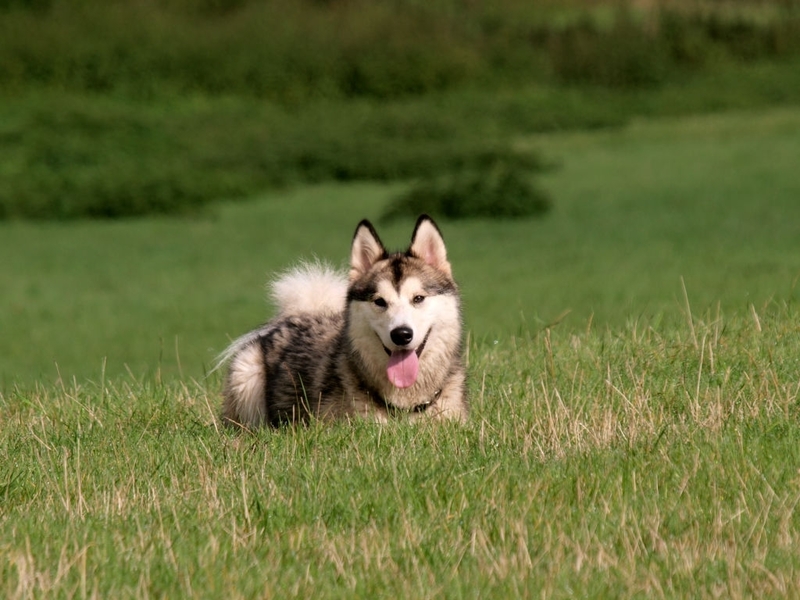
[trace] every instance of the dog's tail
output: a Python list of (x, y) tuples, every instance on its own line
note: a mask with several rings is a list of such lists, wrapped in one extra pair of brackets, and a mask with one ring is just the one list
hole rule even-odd
[(303, 314), (334, 314), (344, 311), (348, 285), (346, 275), (325, 263), (316, 261), (309, 263), (302, 263), (277, 277), (271, 284), (271, 296), (280, 316), (287, 316)]
[[(270, 284), (270, 296), (278, 311), (278, 316), (290, 316), (304, 314), (334, 314), (344, 311), (348, 285), (346, 275), (320, 260), (301, 264), (276, 277)], [(217, 358), (212, 373), (230, 361), (262, 336), (268, 333), (272, 325), (268, 323), (234, 340)]]

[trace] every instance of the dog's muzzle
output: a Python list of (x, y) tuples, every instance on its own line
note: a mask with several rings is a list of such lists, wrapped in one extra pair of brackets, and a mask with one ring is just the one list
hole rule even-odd
[[(399, 346), (406, 346), (413, 338), (413, 331), (407, 327), (402, 327), (392, 330), (390, 336), (393, 342)], [(415, 351), (418, 357), (420, 357), (425, 347), (432, 330), (432, 326), (426, 334), (421, 344), (417, 347)], [(398, 343), (395, 337), (395, 333), (399, 330), (404, 330), (408, 332), (409, 336), (408, 340), (403, 343)], [(392, 353), (391, 350), (384, 345), (384, 350), (389, 357)], [(380, 340), (380, 337), (376, 331), (376, 335)], [(405, 332), (402, 336), (406, 336)]]

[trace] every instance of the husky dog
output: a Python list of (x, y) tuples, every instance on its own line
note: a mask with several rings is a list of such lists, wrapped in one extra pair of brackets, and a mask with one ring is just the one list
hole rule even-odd
[(400, 414), (412, 419), (466, 419), (465, 368), (463, 363), (460, 301), (441, 233), (432, 219), (424, 214), (416, 223), (409, 248), (404, 252), (388, 253), (370, 222), (364, 219), (358, 226), (352, 242), (349, 277), (319, 264), (300, 266), (277, 280), (272, 284), (272, 296), (280, 312), (272, 321), (234, 341), (221, 358), (230, 364), (224, 390), (223, 421), (247, 428), (307, 421), (311, 418), (332, 419), (357, 416), (382, 422)]

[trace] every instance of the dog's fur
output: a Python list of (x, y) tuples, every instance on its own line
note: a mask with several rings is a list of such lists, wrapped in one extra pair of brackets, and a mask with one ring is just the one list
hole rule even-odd
[(358, 416), (382, 422), (402, 414), (411, 419), (466, 419), (465, 370), (463, 363), (460, 300), (440, 231), (431, 218), (423, 215), (417, 221), (409, 248), (404, 252), (388, 253), (369, 221), (359, 223), (352, 242), (349, 278), (319, 264), (306, 265), (289, 272), (272, 284), (272, 294), (280, 312), (273, 320), (233, 342), (221, 359), (229, 363), (222, 414), (223, 421), (247, 428), (307, 421), (311, 418), (331, 419)]

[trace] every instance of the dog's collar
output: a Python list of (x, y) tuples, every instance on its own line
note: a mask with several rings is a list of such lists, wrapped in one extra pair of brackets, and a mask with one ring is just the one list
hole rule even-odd
[(377, 404), (387, 409), (390, 414), (415, 413), (423, 413), (437, 401), (441, 395), (443, 389), (439, 389), (434, 393), (433, 397), (408, 409), (404, 409), (397, 406), (387, 400), (380, 395), (372, 396)]

